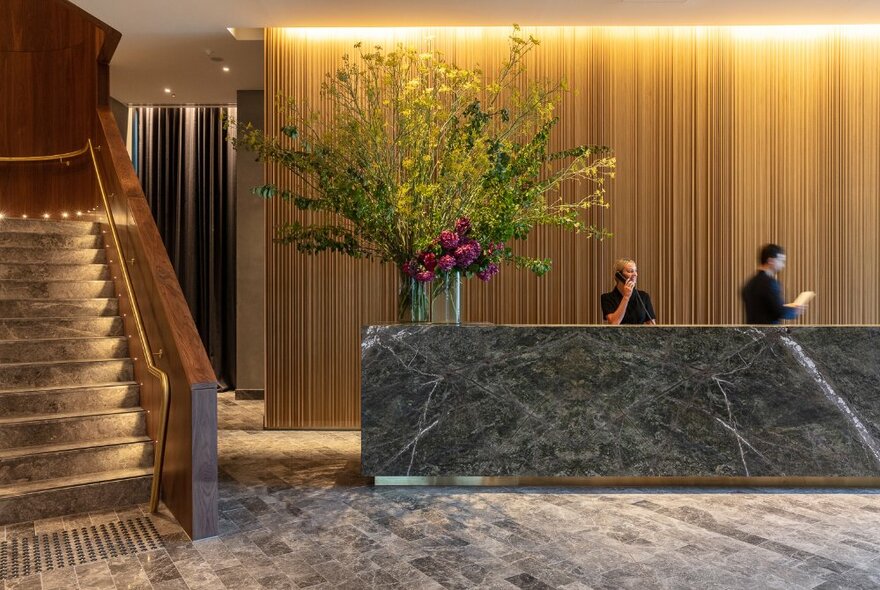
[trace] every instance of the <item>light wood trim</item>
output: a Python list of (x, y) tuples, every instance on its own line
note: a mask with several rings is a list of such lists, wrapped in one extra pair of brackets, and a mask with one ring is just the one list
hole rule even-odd
[[(738, 289), (756, 269), (758, 248), (764, 242), (780, 242), (789, 252), (789, 267), (781, 276), (788, 298), (807, 288), (819, 294), (801, 324), (880, 324), (880, 273), (876, 268), (880, 238), (880, 38), (844, 28), (805, 29), (804, 35), (773, 38), (773, 30), (715, 27), (526, 27), (543, 42), (528, 64), (533, 75), (567, 79), (574, 91), (557, 109), (562, 121), (552, 141), (555, 148), (583, 143), (612, 145), (618, 159), (617, 178), (609, 184), (609, 210), (597, 211), (594, 219), (616, 235), (600, 243), (552, 231), (536, 231), (518, 251), (553, 258), (554, 270), (542, 279), (507, 268), (488, 286), (472, 279), (463, 287), (463, 321), (520, 324), (588, 324), (600, 322), (599, 295), (611, 288), (611, 263), (620, 256), (637, 259), (641, 287), (649, 292), (662, 324), (738, 324), (744, 319)], [(359, 424), (359, 330), (362, 325), (394, 320), (395, 270), (331, 255), (308, 257), (267, 242), (267, 341), (266, 423), (269, 428), (357, 428)], [(275, 96), (280, 93), (322, 105), (318, 91), (322, 79), (361, 36), (271, 29), (266, 31), (266, 130), (277, 133), (281, 123), (274, 111)], [(457, 65), (479, 65), (491, 73), (503, 58), (508, 28), (390, 29), (383, 40), (373, 30), (367, 44), (389, 47), (399, 41), (424, 46), (427, 37)], [(278, 202), (267, 204), (267, 238), (276, 225), (294, 219), (311, 219)], [(267, 179), (285, 184), (291, 177), (269, 166)]]

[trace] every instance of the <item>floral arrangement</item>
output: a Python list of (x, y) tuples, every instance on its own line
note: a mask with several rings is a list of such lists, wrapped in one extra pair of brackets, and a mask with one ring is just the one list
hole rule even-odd
[[(517, 255), (516, 241), (525, 239), (536, 226), (553, 226), (600, 239), (608, 233), (581, 218), (593, 206), (606, 207), (604, 182), (614, 174), (615, 160), (607, 147), (583, 145), (555, 152), (549, 149), (550, 134), (559, 121), (553, 114), (557, 100), (567, 89), (564, 82), (528, 80), (525, 57), (539, 46), (539, 41), (514, 26), (508, 56), (494, 79), (488, 79), (479, 68), (465, 69), (447, 61), (439, 51), (399, 46), (388, 52), (378, 45), (367, 51), (358, 43), (355, 56), (345, 56), (337, 70), (327, 75), (320, 91), (332, 111), (321, 114), (307, 104), (280, 98), (279, 107), (288, 120), (277, 136), (240, 124), (234, 146), (255, 152), (258, 160), (274, 162), (292, 172), (296, 182), (283, 188), (271, 183), (253, 190), (265, 198), (280, 197), (305, 213), (300, 219), (278, 228), (276, 240), (309, 254), (328, 251), (394, 263), (407, 283), (412, 277), (423, 283), (455, 269), (489, 281), (505, 263), (542, 275), (550, 269), (551, 260)], [(583, 193), (563, 200), (558, 189), (569, 181)]]
[(404, 263), (401, 269), (403, 273), (419, 282), (427, 283), (433, 281), (439, 273), (462, 272), (468, 277), (474, 275), (484, 281), (488, 281), (498, 273), (500, 256), (504, 249), (504, 243), (491, 244), (484, 248), (477, 239), (470, 236), (471, 224), (467, 217), (458, 219), (453, 230), (443, 230), (431, 244), (414, 258)]

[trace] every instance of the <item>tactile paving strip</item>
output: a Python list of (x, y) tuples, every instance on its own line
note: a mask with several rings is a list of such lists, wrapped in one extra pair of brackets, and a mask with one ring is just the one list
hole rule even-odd
[(0, 580), (12, 579), (58, 568), (80, 565), (119, 556), (140, 553), (163, 547), (161, 538), (150, 519), (145, 517), (131, 519), (75, 529), (14, 538), (0, 543)]

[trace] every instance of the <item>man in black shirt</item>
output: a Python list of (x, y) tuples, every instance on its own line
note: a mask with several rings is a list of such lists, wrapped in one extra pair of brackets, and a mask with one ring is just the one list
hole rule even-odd
[(768, 244), (762, 247), (759, 257), (760, 265), (757, 273), (744, 286), (741, 293), (744, 305), (747, 324), (778, 324), (782, 320), (796, 319), (804, 310), (803, 306), (788, 306), (783, 303), (782, 290), (776, 276), (786, 265), (786, 255), (781, 247), (775, 244)]
[(656, 324), (656, 316), (653, 309), (649, 294), (635, 289), (638, 273), (635, 261), (627, 259), (620, 259), (614, 264), (615, 287), (612, 291), (601, 295), (601, 302), (603, 318), (610, 324)]

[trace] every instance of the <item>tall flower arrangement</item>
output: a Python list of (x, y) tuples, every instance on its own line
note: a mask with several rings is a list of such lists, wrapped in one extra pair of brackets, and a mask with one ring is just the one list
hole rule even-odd
[[(582, 219), (585, 211), (595, 206), (605, 207), (605, 180), (613, 175), (615, 161), (608, 147), (582, 145), (555, 152), (548, 149), (551, 132), (559, 122), (553, 111), (561, 95), (568, 90), (563, 81), (527, 80), (525, 57), (540, 44), (515, 26), (509, 40), (509, 54), (496, 77), (491, 79), (480, 70), (457, 67), (436, 50), (424, 51), (400, 45), (389, 51), (378, 46), (367, 49), (357, 43), (354, 56), (344, 56), (338, 69), (325, 77), (321, 90), (333, 109), (325, 118), (308, 105), (284, 98), (278, 102), (288, 121), (277, 138), (241, 124), (234, 142), (237, 148), (255, 152), (260, 160), (279, 163), (301, 180), (303, 191), (269, 184), (253, 189), (264, 198), (280, 197), (301, 210), (334, 214), (324, 223), (291, 222), (278, 229), (277, 240), (308, 254), (330, 251), (395, 263), (404, 278), (429, 283), (443, 273), (457, 271), (489, 281), (505, 263), (542, 275), (550, 269), (550, 260), (516, 255), (513, 241), (525, 239), (536, 226), (554, 226), (600, 239), (607, 233)], [(562, 200), (558, 188), (572, 180), (582, 192), (573, 199)]]

